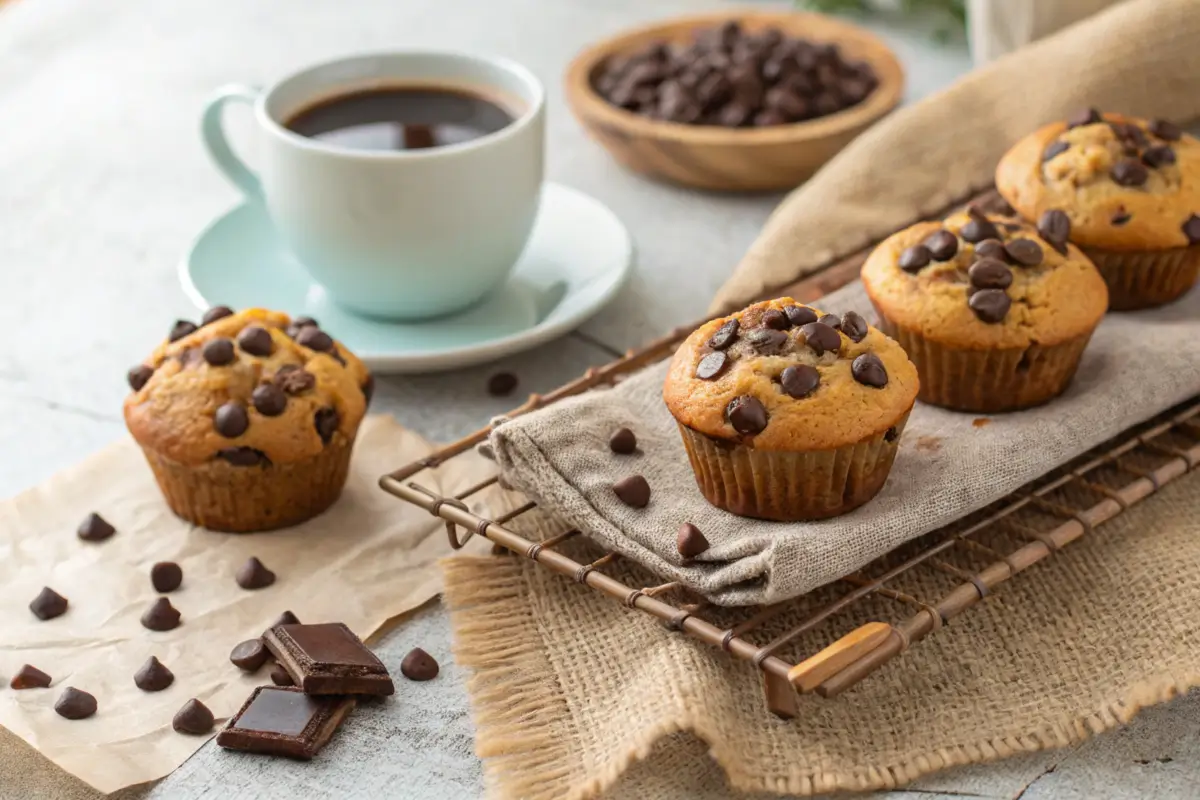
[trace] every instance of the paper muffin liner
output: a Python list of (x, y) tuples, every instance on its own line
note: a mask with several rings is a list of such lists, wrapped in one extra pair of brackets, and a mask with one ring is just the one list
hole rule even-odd
[(176, 515), (197, 525), (217, 531), (244, 533), (269, 530), (298, 524), (323, 512), (338, 499), (348, 476), (353, 443), (338, 432), (320, 454), (297, 462), (254, 466), (236, 466), (218, 458), (201, 465), (187, 465), (168, 459), (147, 448), (143, 452), (169, 506)]
[(803, 451), (757, 451), (752, 445), (715, 440), (682, 424), (678, 426), (701, 492), (711, 504), (738, 515), (780, 521), (814, 520), (832, 517), (848, 512), (870, 500), (884, 485), (897, 452), (900, 437), (909, 415), (907, 411), (890, 429), (852, 444), (831, 450)]
[(956, 348), (927, 338), (892, 321), (877, 305), (878, 328), (898, 342), (917, 368), (920, 381), (918, 400), (954, 410), (981, 413), (997, 413), (1033, 407), (1055, 398), (1065, 390), (1074, 375), (1094, 328), (1072, 339), (1050, 346), (1035, 344), (1025, 348), (997, 349), (970, 349)]
[(1200, 271), (1200, 245), (1156, 251), (1115, 251), (1082, 247), (1084, 252), (1093, 262), (1108, 285), (1110, 310), (1133, 310), (1158, 306), (1171, 302), (1186, 293), (1195, 282)]

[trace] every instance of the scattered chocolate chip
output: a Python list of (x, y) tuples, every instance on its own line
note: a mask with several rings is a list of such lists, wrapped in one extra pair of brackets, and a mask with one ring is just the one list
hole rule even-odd
[(640, 475), (633, 475), (622, 479), (613, 485), (613, 491), (622, 502), (631, 507), (638, 508), (644, 508), (649, 502), (651, 490), (645, 478)]
[(68, 600), (49, 587), (44, 587), (29, 605), (30, 609), (35, 616), (44, 621), (58, 617), (65, 613), (68, 607)]
[(268, 417), (273, 417), (282, 414), (288, 404), (287, 396), (283, 390), (272, 384), (264, 384), (255, 388), (251, 395), (252, 404), (259, 413)]
[(761, 354), (776, 354), (782, 351), (789, 340), (787, 333), (769, 328), (755, 328), (746, 333), (745, 340)]
[(116, 532), (114, 527), (97, 513), (91, 512), (79, 525), (76, 532), (79, 539), (91, 542), (103, 541), (111, 537)]
[(1168, 141), (1175, 141), (1180, 139), (1182, 135), (1182, 130), (1177, 126), (1170, 122), (1159, 119), (1154, 119), (1149, 122), (1148, 128), (1151, 133), (1161, 139)]
[(300, 624), (300, 621), (293, 612), (289, 610), (285, 610), (268, 626), (268, 630), (281, 625), (291, 625)]
[(728, 347), (736, 340), (740, 325), (738, 319), (730, 319), (721, 325), (708, 341), (708, 345), (716, 350), (722, 350)]
[(134, 392), (139, 391), (149, 380), (154, 375), (154, 369), (146, 365), (138, 365), (127, 372), (127, 380), (129, 385)]
[(307, 326), (302, 328), (295, 337), (295, 341), (300, 345), (318, 352), (328, 352), (332, 350), (334, 346), (333, 339), (327, 334), (314, 326)]
[(981, 289), (971, 295), (968, 301), (968, 305), (980, 320), (986, 323), (998, 323), (1003, 320), (1011, 306), (1011, 300), (1002, 289), (990, 289)]
[(1124, 207), (1119, 207), (1112, 215), (1110, 219), (1111, 224), (1117, 226), (1121, 226), (1129, 222), (1131, 218), (1131, 216)]
[(1084, 108), (1075, 112), (1068, 118), (1067, 122), (1068, 128), (1073, 128), (1097, 123), (1102, 121), (1102, 115), (1096, 108)]
[(210, 308), (202, 315), (201, 324), (203, 326), (223, 318), (233, 315), (233, 310), (227, 306), (219, 305)]
[(78, 720), (88, 718), (97, 712), (97, 702), (95, 696), (72, 687), (67, 687), (56, 701), (54, 708), (59, 715), (69, 720)]
[(699, 529), (693, 523), (685, 523), (678, 528), (676, 543), (678, 552), (684, 559), (692, 559), (708, 550), (710, 545), (706, 538)]
[(817, 321), (817, 313), (810, 308), (805, 306), (790, 305), (784, 308), (784, 312), (792, 326), (801, 326)]
[(292, 364), (287, 364), (280, 367), (272, 378), (272, 383), (280, 388), (289, 395), (299, 395), (315, 386), (316, 380), (314, 375), (298, 365)]
[(261, 326), (248, 326), (237, 335), (237, 344), (240, 349), (253, 356), (265, 357), (270, 355), (273, 351), (273, 340), (269, 332)]
[(1002, 239), (1001, 234), (992, 221), (987, 218), (985, 214), (973, 205), (967, 210), (971, 217), (960, 229), (960, 234), (964, 240), (970, 243), (978, 243), (988, 239)]
[(242, 406), (232, 402), (227, 402), (219, 407), (214, 416), (214, 427), (221, 436), (228, 438), (235, 438), (243, 434), (248, 429), (249, 419), (247, 413)]
[(1041, 214), (1037, 223), (1037, 230), (1041, 237), (1063, 255), (1067, 255), (1067, 243), (1069, 238), (1071, 227), (1070, 219), (1064, 211), (1057, 209), (1049, 209)]
[(1164, 145), (1158, 145), (1146, 149), (1142, 154), (1142, 159), (1143, 163), (1152, 168), (1157, 168), (1176, 163), (1176, 155), (1174, 151), (1170, 146)]
[(619, 454), (631, 454), (636, 450), (637, 442), (635, 434), (628, 428), (620, 428), (612, 433), (609, 439), (609, 445), (611, 452)]
[(230, 339), (221, 337), (212, 339), (205, 343), (202, 349), (203, 358), (210, 366), (224, 366), (234, 362), (236, 355), (234, 345)]
[(285, 668), (277, 663), (273, 668), (270, 674), (270, 678), (273, 684), (277, 686), (294, 686), (294, 680)]
[(780, 384), (784, 392), (793, 398), (800, 399), (809, 395), (818, 388), (820, 381), (820, 375), (817, 369), (809, 365), (796, 365), (785, 368), (780, 374)]
[(198, 700), (194, 698), (187, 701), (173, 717), (172, 724), (173, 730), (181, 734), (196, 735), (205, 735), (211, 731), (215, 723), (215, 718), (211, 710)]
[(439, 673), (439, 664), (433, 657), (421, 648), (413, 648), (402, 660), (400, 669), (402, 674), (407, 678), (414, 681), (427, 681), (436, 677)]
[(271, 463), (268, 457), (260, 450), (244, 446), (230, 448), (224, 448), (217, 451), (216, 456), (234, 466), (243, 467), (250, 467), (262, 464), (268, 465)]
[(882, 360), (875, 353), (863, 353), (854, 359), (851, 366), (852, 375), (857, 382), (871, 387), (882, 388), (888, 384), (888, 376)]
[(786, 314), (780, 310), (771, 308), (765, 311), (761, 319), (762, 323), (765, 327), (777, 330), (785, 330), (792, 326)]
[(236, 581), (241, 588), (249, 590), (256, 590), (271, 586), (276, 581), (276, 575), (270, 570), (256, 557), (251, 557), (239, 567), (235, 575)]
[(701, 359), (697, 366), (695, 375), (698, 379), (705, 380), (712, 380), (719, 376), (726, 366), (728, 359), (726, 353), (720, 349), (709, 353)]
[(180, 612), (172, 606), (169, 599), (165, 597), (160, 597), (150, 605), (139, 619), (144, 628), (155, 631), (168, 631), (177, 627), (180, 623)]
[(316, 411), (314, 418), (314, 423), (316, 431), (324, 444), (329, 444), (334, 434), (338, 429), (340, 422), (340, 416), (336, 409), (332, 408), (323, 408)]
[[(726, 416), (733, 428), (739, 433), (754, 435), (764, 430), (768, 423), (767, 408), (755, 397), (743, 395), (735, 398), (729, 402), (726, 408)], [(810, 323), (815, 326), (820, 323)], [(826, 326), (820, 326), (830, 330)]]
[(150, 576), (152, 585), (158, 593), (168, 593), (178, 589), (182, 582), (183, 574), (181, 567), (176, 562), (157, 562), (151, 567)]
[(488, 393), (493, 396), (506, 396), (512, 393), (518, 387), (518, 379), (514, 374), (506, 372), (501, 372), (493, 375), (488, 379), (487, 386)]
[(1003, 289), (1011, 285), (1013, 278), (1012, 270), (1003, 263), (995, 259), (985, 258), (974, 263), (968, 270), (968, 276), (972, 286), (982, 289)]
[(1123, 158), (1115, 163), (1110, 172), (1110, 176), (1114, 182), (1122, 186), (1131, 187), (1141, 186), (1147, 181), (1149, 174), (1145, 166), (1141, 163), (1131, 158)]
[(999, 239), (987, 239), (975, 245), (975, 256), (978, 258), (991, 258), (1003, 261), (1007, 260), (1008, 255), (1004, 245)]
[(1010, 241), (1003, 246), (1010, 260), (1022, 266), (1031, 267), (1036, 266), (1042, 263), (1044, 256), (1042, 248), (1033, 240), (1026, 238), (1019, 238)]
[(268, 651), (260, 638), (243, 641), (236, 645), (230, 653), (230, 661), (236, 666), (244, 671), (253, 672), (261, 668), (268, 658)]
[(174, 674), (155, 657), (151, 656), (134, 675), (135, 685), (140, 689), (147, 692), (155, 692), (165, 690), (174, 682)]
[(369, 406), (373, 397), (375, 386), (375, 378), (373, 373), (368, 373), (366, 378), (360, 387), (364, 396), (365, 404)]
[(39, 669), (28, 664), (24, 664), (12, 678), (9, 685), (12, 690), (22, 690), (36, 688), (48, 688), (52, 681), (51, 676)]
[(1042, 154), (1042, 162), (1048, 161), (1065, 152), (1069, 149), (1069, 145), (1065, 141), (1055, 140), (1050, 143), (1044, 150)]
[(930, 253), (933, 259), (944, 262), (950, 260), (958, 253), (958, 237), (953, 233), (944, 229), (935, 232), (925, 239), (923, 245)]
[(800, 327), (800, 332), (804, 335), (806, 343), (818, 356), (828, 351), (837, 353), (840, 349), (841, 339), (837, 331), (822, 322), (813, 322)]
[(168, 340), (174, 342), (181, 339), (197, 330), (197, 326), (193, 323), (189, 321), (180, 319), (175, 322), (169, 333)]
[(934, 256), (931, 251), (925, 244), (919, 244), (914, 246), (906, 248), (900, 255), (898, 261), (900, 268), (908, 272), (916, 272), (929, 264)]
[(861, 315), (851, 309), (842, 316), (840, 331), (853, 341), (857, 343), (862, 341), (867, 335), (869, 331), (869, 327), (866, 321)]

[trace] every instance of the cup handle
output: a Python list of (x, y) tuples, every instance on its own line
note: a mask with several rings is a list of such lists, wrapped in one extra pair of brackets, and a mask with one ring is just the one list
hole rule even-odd
[(263, 198), (260, 179), (234, 152), (227, 139), (223, 125), (223, 112), (226, 105), (234, 100), (254, 104), (261, 93), (261, 89), (239, 84), (232, 84), (219, 89), (206, 105), (202, 117), (202, 134), (205, 145), (216, 165), (224, 174), (249, 200), (261, 202)]

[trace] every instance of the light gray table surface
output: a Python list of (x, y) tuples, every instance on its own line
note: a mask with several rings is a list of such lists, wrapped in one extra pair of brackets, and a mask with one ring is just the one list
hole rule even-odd
[[(583, 134), (564, 108), (559, 76), (572, 54), (589, 41), (643, 20), (731, 4), (699, 0), (345, 0), (21, 0), (0, 9), (0, 319), (9, 344), (0, 353), (0, 497), (18, 492), (125, 434), (119, 415), (125, 369), (160, 339), (172, 319), (197, 315), (180, 290), (174, 269), (194, 234), (237, 197), (206, 161), (197, 138), (197, 113), (210, 90), (231, 80), (261, 83), (306, 63), (353, 51), (397, 47), (454, 47), (507, 55), (529, 65), (549, 87), (548, 176), (597, 196), (626, 221), (639, 251), (635, 273), (617, 299), (571, 336), (494, 365), (440, 375), (381, 379), (375, 407), (435, 440), (448, 440), (474, 429), (508, 405), (483, 389), (488, 374), (503, 369), (519, 375), (522, 391), (546, 391), (623, 350), (699, 316), (779, 198), (718, 196), (655, 184), (622, 171)], [(381, 641), (379, 652), (390, 665), (418, 643), (444, 663), (442, 677), (399, 702), (362, 708), (318, 760), (305, 766), (223, 752), (211, 744), (158, 786), (128, 793), (167, 798), (239, 797), (434, 798), (477, 797), (483, 789), (462, 674), (452, 665), (447, 616), (436, 601)], [(1193, 696), (1150, 711), (1126, 728), (1076, 748), (944, 773), (889, 797), (1197, 797), (1200, 701)], [(892, 21), (869, 23), (898, 50), (908, 70), (910, 102), (943, 87), (970, 67), (963, 45), (937, 46), (923, 29)], [(0, 776), (0, 796), (28, 796), (37, 789)]]

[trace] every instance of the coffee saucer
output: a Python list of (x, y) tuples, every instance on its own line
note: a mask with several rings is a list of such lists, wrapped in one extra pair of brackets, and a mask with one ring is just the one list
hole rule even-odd
[(382, 373), (413, 373), (446, 370), (488, 362), (546, 343), (579, 325), (614, 297), (631, 269), (634, 250), (628, 230), (606, 206), (580, 191), (557, 184), (546, 183), (531, 239), (507, 283), (471, 309), (448, 316), (412, 323), (388, 322), (358, 316), (334, 304), (284, 248), (261, 207), (244, 203), (218, 218), (198, 236), (179, 268), (184, 291), (200, 309), (220, 304), (238, 308), (259, 306), (312, 317), (359, 356), (372, 370)]

